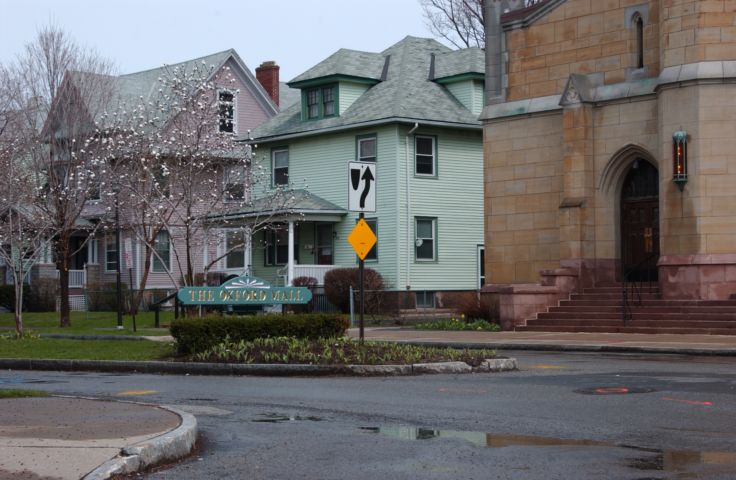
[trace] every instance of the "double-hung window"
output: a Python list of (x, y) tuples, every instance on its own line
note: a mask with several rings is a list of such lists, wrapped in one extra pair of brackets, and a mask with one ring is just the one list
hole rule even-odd
[(284, 148), (285, 149), (274, 149), (272, 152), (272, 170), (273, 186), (288, 185), (289, 181), (289, 150)]
[(115, 233), (111, 233), (113, 234), (108, 234), (105, 238), (105, 271), (108, 272), (117, 271), (118, 266), (117, 263), (117, 247)]
[(245, 266), (245, 241), (246, 239), (245, 232), (241, 230), (228, 230), (226, 233), (225, 243), (226, 253), (225, 261), (227, 269), (243, 269)]
[(224, 192), (224, 200), (232, 202), (243, 201), (245, 198), (245, 168), (242, 166), (231, 166), (226, 168), (224, 181), (225, 185)]
[(337, 89), (334, 84), (329, 86), (324, 86), (307, 89), (304, 94), (304, 112), (307, 119), (316, 119), (333, 116), (337, 115)]
[(418, 261), (435, 261), (437, 256), (436, 253), (436, 235), (437, 231), (436, 226), (436, 218), (418, 217), (415, 220), (415, 259)]
[(377, 140), (375, 135), (371, 136), (359, 137), (357, 139), (357, 161), (364, 162), (375, 162), (377, 157)]
[(169, 271), (171, 263), (170, 256), (171, 251), (170, 244), (170, 237), (168, 231), (162, 229), (157, 235), (155, 240), (152, 267), (153, 272), (163, 273)]
[(415, 138), (415, 174), (419, 176), (436, 176), (436, 138), (432, 136), (423, 136), (417, 135)]
[(235, 97), (233, 92), (225, 90), (218, 91), (219, 132), (226, 133), (234, 133), (235, 129)]
[[(266, 241), (266, 265), (286, 265), (288, 262), (288, 229), (281, 227), (265, 231)], [(295, 257), (295, 261), (298, 261), (298, 252), (299, 252), (297, 236), (297, 232), (295, 232), (295, 243), (294, 247)]]

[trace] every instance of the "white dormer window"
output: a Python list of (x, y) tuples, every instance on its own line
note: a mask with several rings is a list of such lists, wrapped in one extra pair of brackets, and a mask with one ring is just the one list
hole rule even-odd
[(231, 166), (225, 169), (224, 188), (224, 200), (227, 202), (236, 202), (245, 200), (245, 168), (240, 165), (236, 166)]
[(218, 92), (219, 129), (219, 132), (226, 133), (234, 133), (236, 124), (235, 111), (235, 96), (233, 92), (228, 90), (222, 90)]

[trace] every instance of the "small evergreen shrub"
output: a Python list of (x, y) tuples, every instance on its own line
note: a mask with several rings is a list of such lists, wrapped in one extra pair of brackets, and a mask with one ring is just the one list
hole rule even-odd
[(330, 314), (299, 314), (275, 315), (239, 316), (218, 316), (214, 315), (202, 318), (192, 317), (173, 321), (170, 328), (172, 336), (177, 340), (179, 354), (189, 355), (201, 352), (221, 343), (227, 338), (232, 342), (251, 341), (257, 338), (280, 337), (311, 338), (326, 338), (343, 336), (348, 327), (349, 320), (338, 315)]
[[(325, 274), (325, 294), (330, 302), (337, 307), (344, 313), (349, 313), (350, 307), (350, 287), (352, 286), (355, 293), (359, 290), (359, 268), (341, 268), (331, 270)], [(376, 271), (369, 268), (364, 268), (365, 310), (368, 314), (380, 313), (381, 308), (382, 292), (384, 289), (384, 284), (382, 276)]]

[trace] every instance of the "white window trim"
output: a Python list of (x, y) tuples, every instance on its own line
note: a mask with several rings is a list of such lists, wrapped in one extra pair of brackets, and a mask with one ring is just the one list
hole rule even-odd
[(151, 273), (167, 273), (171, 271), (172, 259), (172, 244), (171, 237), (168, 231), (162, 229), (160, 233), (166, 231), (168, 238), (168, 242), (169, 246), (168, 251), (168, 261), (165, 263), (168, 263), (168, 268), (164, 268), (163, 270), (156, 269), (156, 261), (158, 260), (156, 252), (156, 244), (153, 245), (153, 249), (151, 263)]
[[(271, 151), (271, 172), (272, 186), (277, 187), (283, 185), (288, 186), (289, 182), (290, 159), (289, 148), (276, 148)], [(287, 152), (287, 163), (286, 167), (287, 173), (287, 183), (283, 184), (282, 183), (278, 184), (276, 182), (276, 177), (275, 173), (276, 169), (276, 154), (282, 152)], [(279, 168), (284, 168), (283, 166)]]
[[(116, 264), (116, 268), (112, 269), (108, 269), (108, 254), (109, 250), (108, 247), (111, 243), (108, 243), (108, 239), (112, 239), (112, 245), (115, 246), (115, 233), (105, 235), (105, 241), (104, 239), (105, 246), (104, 250), (105, 250), (104, 262), (105, 266), (105, 272), (110, 273), (117, 272), (117, 261)], [(119, 255), (119, 251), (117, 254)]]
[[(217, 100), (218, 110), (217, 127), (218, 133), (230, 135), (238, 134), (237, 124), (238, 125), (237, 91), (232, 89), (221, 88), (217, 90)], [(232, 132), (228, 132), (220, 130), (220, 123), (219, 106), (228, 103), (232, 103), (233, 111), (233, 116), (232, 120), (233, 130)], [(228, 102), (220, 100), (220, 93), (230, 93), (233, 97), (232, 102)]]
[[(236, 203), (245, 201), (246, 195), (246, 170), (244, 166), (236, 165), (230, 165), (225, 167), (224, 171), (223, 180), (223, 197), (224, 195), (223, 201), (227, 203)], [(228, 190), (229, 185), (234, 185), (236, 182), (229, 182), (230, 172), (239, 167), (242, 171), (242, 184), (243, 190), (243, 198), (239, 199), (230, 198), (225, 194)]]
[[(415, 217), (415, 236), (414, 234), (415, 242), (415, 246), (414, 251), (415, 261), (420, 263), (423, 262), (437, 262), (438, 252), (438, 245), (437, 217), (423, 217)], [(430, 221), (432, 228), (432, 237), (431, 239), (433, 243), (432, 258), (418, 258), (418, 246), (416, 246), (417, 241), (420, 239), (418, 235), (418, 225), (419, 221)]]
[[(357, 161), (362, 162), (368, 162), (377, 163), (377, 136), (365, 136), (367, 137), (358, 138), (357, 157)], [(361, 157), (361, 144), (366, 141), (373, 141), (375, 146), (375, 151), (373, 156), (373, 160), (362, 160), (367, 157)]]
[[(223, 229), (224, 234), (223, 237), (224, 249), (222, 253), (220, 253), (224, 255), (222, 260), (223, 264), (223, 270), (232, 271), (243, 271), (247, 267), (248, 261), (247, 256), (246, 233), (243, 229)], [(243, 236), (243, 244), (242, 248), (243, 256), (243, 267), (230, 267), (228, 264), (228, 256), (230, 252), (230, 248), (228, 242), (228, 233), (241, 233)]]

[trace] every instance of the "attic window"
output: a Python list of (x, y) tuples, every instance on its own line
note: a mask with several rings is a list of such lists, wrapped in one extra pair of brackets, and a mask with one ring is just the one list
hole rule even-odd
[(219, 123), (219, 132), (228, 133), (234, 133), (235, 119), (235, 103), (234, 94), (226, 90), (218, 92)]
[(306, 119), (316, 119), (333, 116), (337, 115), (337, 94), (335, 85), (331, 85), (307, 89), (304, 93), (303, 99), (304, 103), (304, 115)]

